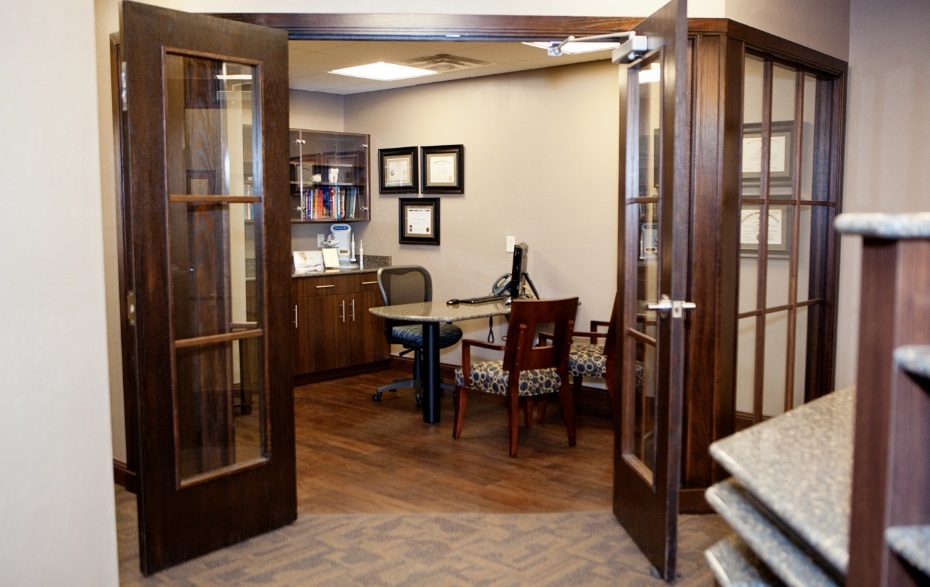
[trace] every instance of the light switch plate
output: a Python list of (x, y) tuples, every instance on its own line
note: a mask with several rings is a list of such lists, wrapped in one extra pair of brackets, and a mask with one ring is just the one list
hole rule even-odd
[(506, 239), (506, 252), (511, 253), (514, 251), (515, 245), (515, 236), (507, 236)]

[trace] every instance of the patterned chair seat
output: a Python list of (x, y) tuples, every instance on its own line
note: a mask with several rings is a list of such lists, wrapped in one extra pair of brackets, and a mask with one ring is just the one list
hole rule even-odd
[(568, 363), (570, 375), (574, 377), (591, 377), (605, 379), (606, 375), (607, 362), (604, 347), (593, 344), (572, 344), (570, 351)]
[[(475, 362), (471, 367), (471, 389), (498, 395), (507, 395), (509, 379), (509, 373), (504, 369), (502, 360)], [(561, 379), (554, 368), (521, 371), (518, 392), (520, 397), (527, 397), (558, 393), (561, 386)], [(465, 385), (463, 368), (456, 368), (455, 373), (455, 384), (460, 387)]]

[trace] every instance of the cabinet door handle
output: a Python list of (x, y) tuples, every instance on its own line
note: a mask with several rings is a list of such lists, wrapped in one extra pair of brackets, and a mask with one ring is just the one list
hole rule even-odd
[(364, 281), (363, 280), (362, 285), (373, 285), (377, 284), (377, 281)]
[(315, 285), (316, 289), (334, 288), (335, 284), (327, 284), (325, 285)]
[(296, 330), (298, 327), (298, 306), (296, 303), (294, 306), (294, 324)]
[(351, 303), (351, 307), (352, 315), (351, 313), (352, 320), (354, 323), (356, 319), (355, 310), (355, 299), (352, 299)]
[(346, 310), (345, 299), (340, 302), (341, 311), (341, 315), (340, 317), (342, 322), (345, 323), (346, 321)]

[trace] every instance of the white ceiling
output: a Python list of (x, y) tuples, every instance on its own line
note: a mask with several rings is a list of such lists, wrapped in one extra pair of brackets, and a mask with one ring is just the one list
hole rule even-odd
[[(294, 89), (345, 95), (431, 83), (571, 64), (610, 58), (610, 51), (604, 51), (550, 58), (545, 50), (515, 43), (460, 41), (289, 41), (289, 87)], [(451, 68), (439, 75), (389, 82), (380, 82), (327, 73), (334, 69), (381, 61), (405, 64), (410, 61), (438, 55), (444, 56), (435, 67)], [(459, 69), (461, 62), (477, 61), (485, 64)]]

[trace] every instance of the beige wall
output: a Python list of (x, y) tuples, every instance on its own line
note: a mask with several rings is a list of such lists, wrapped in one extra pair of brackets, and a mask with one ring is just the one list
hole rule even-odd
[(49, 2), (8, 5), (9, 23), (0, 37), (0, 59), (6, 82), (0, 119), (0, 166), (3, 187), (0, 217), (0, 309), (0, 406), (0, 581), (9, 585), (114, 585), (118, 581), (108, 389), (100, 172), (93, 3), (55, 0)]
[[(530, 245), (528, 272), (544, 298), (580, 295), (579, 324), (609, 317), (616, 280), (618, 122), (616, 68), (609, 61), (351, 96), (346, 99), (345, 130), (371, 134), (371, 162), (377, 170), (377, 149), (394, 147), (463, 144), (465, 148), (465, 194), (441, 196), (441, 246), (398, 245), (398, 195), (377, 195), (377, 171), (372, 170), (372, 222), (352, 225), (368, 254), (391, 255), (395, 264), (424, 264), (433, 274), (435, 300), (488, 294), (495, 279), (510, 268), (511, 254), (505, 251), (505, 236), (512, 235)], [(487, 320), (463, 323), (467, 336), (486, 338)], [(444, 362), (460, 363), (457, 346), (444, 356)]]
[[(845, 210), (851, 212), (866, 211), (889, 212), (930, 211), (930, 107), (930, 62), (923, 57), (930, 52), (930, 4), (924, 0), (888, 0), (879, 4), (868, 0), (851, 0), (851, 41), (845, 172)], [(841, 286), (839, 305), (841, 316), (837, 343), (838, 363), (836, 385), (838, 389), (854, 382), (857, 359), (861, 239), (854, 237), (842, 237)]]
[(764, 2), (757, 0), (725, 0), (725, 17), (752, 26), (844, 60), (849, 60), (849, 8), (850, 0), (782, 0), (775, 2)]

